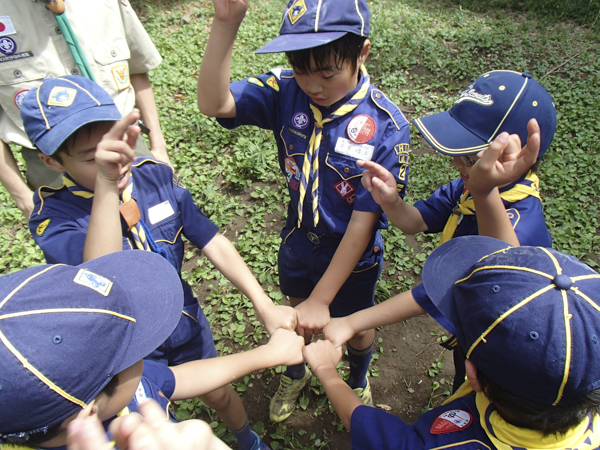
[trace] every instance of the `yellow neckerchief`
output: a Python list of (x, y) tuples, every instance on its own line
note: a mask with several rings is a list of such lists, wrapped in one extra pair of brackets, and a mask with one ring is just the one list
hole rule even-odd
[(87, 189), (75, 183), (66, 173), (62, 175), (63, 184), (72, 194), (88, 199), (92, 198), (94, 196), (94, 192)]
[(313, 180), (311, 193), (312, 197), (313, 223), (316, 228), (319, 221), (318, 202), (318, 191), (319, 149), (322, 138), (322, 130), (324, 125), (337, 119), (347, 114), (355, 109), (362, 101), (365, 98), (370, 85), (370, 78), (364, 65), (361, 65), (360, 69), (363, 76), (363, 80), (362, 85), (352, 98), (346, 102), (324, 119), (320, 110), (312, 104), (309, 104), (314, 116), (315, 123), (309, 143), (309, 147), (308, 151), (305, 155), (302, 168), (301, 181), (299, 189), (298, 216), (298, 225), (301, 226), (303, 215), (303, 205), (309, 180), (312, 172)]
[[(515, 184), (512, 188), (500, 193), (501, 198), (508, 203), (513, 203), (517, 201), (522, 200), (530, 196), (540, 198), (539, 187), (539, 179), (535, 173), (529, 171), (526, 176)], [(463, 215), (475, 215), (475, 206), (468, 190), (465, 190), (445, 226), (440, 241), (440, 245), (451, 239), (454, 235), (460, 219)]]
[[(563, 435), (552, 435), (544, 437), (541, 432), (533, 430), (521, 428), (506, 422), (495, 409), (489, 416), (490, 429), (486, 420), (486, 413), (491, 404), (490, 400), (480, 391), (476, 396), (476, 405), (479, 415), (480, 425), (490, 440), (498, 450), (514, 450), (514, 448), (532, 450), (566, 449), (589, 450), (594, 450), (600, 447), (600, 416), (596, 415), (593, 418), (593, 423), (590, 427), (590, 417), (586, 418), (583, 422)], [(475, 393), (467, 379), (456, 392), (443, 403), (445, 405), (461, 397), (464, 397)], [(599, 431), (593, 434), (594, 429)]]

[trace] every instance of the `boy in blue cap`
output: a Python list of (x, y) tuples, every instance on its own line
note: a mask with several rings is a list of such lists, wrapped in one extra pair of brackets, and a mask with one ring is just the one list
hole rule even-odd
[(502, 241), (483, 236), (465, 236), (452, 239), (435, 250), (426, 261), (423, 272), (423, 284), (433, 303), (456, 328), (459, 348), (464, 353), (467, 380), (455, 394), (442, 405), (422, 415), (416, 423), (408, 425), (398, 418), (375, 408), (368, 408), (345, 386), (335, 370), (342, 352), (326, 340), (305, 346), (305, 357), (320, 380), (337, 413), (351, 433), (352, 449), (499, 449), (600, 449), (600, 354), (598, 350), (600, 331), (600, 274), (572, 257), (544, 247), (512, 247)]
[[(544, 219), (539, 192), (539, 181), (535, 173), (540, 159), (552, 142), (556, 126), (556, 112), (552, 99), (546, 90), (528, 74), (502, 70), (488, 72), (477, 79), (464, 91), (450, 110), (413, 121), (429, 143), (440, 153), (453, 157), (453, 164), (460, 172), (460, 177), (435, 191), (430, 198), (411, 205), (393, 195), (393, 176), (379, 165), (367, 161), (358, 163), (367, 169), (362, 181), (392, 222), (406, 234), (442, 232), (441, 243), (458, 236), (480, 234), (500, 239), (513, 245), (534, 245), (551, 247), (552, 240)], [(387, 301), (368, 311), (362, 311), (351, 317), (334, 320), (324, 332), (327, 338), (338, 344), (356, 332), (369, 327), (395, 323), (420, 314), (428, 313), (453, 334), (454, 327), (429, 300), (422, 284)], [(462, 360), (455, 363), (457, 371), (455, 388), (461, 384), (464, 377)], [(450, 348), (456, 341), (452, 339), (444, 345)], [(521, 152), (521, 142), (526, 144)]]
[[(34, 196), (35, 209), (28, 223), (34, 239), (43, 251), (48, 263), (64, 263), (74, 265), (113, 252), (134, 249), (148, 250), (163, 255), (180, 273), (183, 259), (183, 235), (196, 245), (221, 272), (252, 301), (259, 316), (271, 334), (279, 327), (295, 329), (295, 312), (291, 307), (275, 306), (264, 292), (233, 246), (202, 213), (181, 181), (165, 163), (147, 158), (134, 159), (133, 147), (140, 129), (134, 125), (140, 113), (136, 110), (123, 119), (111, 98), (100, 86), (83, 77), (65, 76), (46, 80), (26, 96), (21, 109), (26, 131), (48, 167), (63, 174), (64, 185), (60, 189), (41, 187)], [(151, 354), (150, 358), (172, 365), (217, 356), (209, 324), (190, 286), (182, 278), (185, 300), (180, 322), (172, 335)], [(242, 401), (229, 385), (202, 396), (205, 403), (216, 410), (238, 439), (241, 448), (251, 448), (254, 444)]]
[[(96, 415), (107, 428), (114, 418), (136, 412), (139, 404), (151, 398), (161, 405), (163, 419), (173, 418), (168, 400), (180, 400), (205, 394), (233, 380), (266, 366), (302, 361), (303, 339), (290, 330), (277, 329), (267, 344), (244, 353), (186, 363), (173, 367), (151, 360), (142, 360), (167, 338), (179, 323), (184, 294), (178, 274), (166, 259), (151, 252), (114, 252), (76, 266), (48, 265), (22, 270), (0, 278), (0, 404), (0, 444), (13, 444), (27, 447), (64, 449), (67, 441), (67, 425), (78, 416)], [(265, 448), (261, 441), (253, 449)]]
[[(198, 83), (198, 101), (201, 113), (218, 118), (220, 124), (229, 129), (248, 124), (272, 130), (277, 144), (279, 165), (287, 180), (290, 199), (286, 224), (281, 232), (282, 242), (278, 257), (280, 287), (298, 312), (298, 332), (307, 338), (323, 329), (332, 317), (342, 317), (373, 305), (375, 288), (383, 261), (383, 245), (379, 229), (387, 228), (387, 219), (360, 181), (363, 170), (355, 164), (358, 159), (374, 161), (386, 168), (394, 175), (396, 195), (404, 195), (408, 172), (409, 125), (400, 111), (382, 92), (372, 86), (364, 65), (371, 47), (369, 39), (370, 12), (366, 0), (290, 0), (284, 14), (279, 35), (256, 53), (285, 52), (293, 70), (274, 69), (265, 75), (251, 77), (230, 84), (231, 53), (237, 32), (248, 7), (248, 1), (214, 0), (215, 16), (201, 66)], [(348, 344), (350, 371), (348, 383), (367, 404), (372, 404), (370, 385), (366, 376), (373, 352), (374, 330), (366, 330), (353, 337)], [(270, 404), (270, 419), (276, 422), (284, 421), (293, 411), (297, 398), (311, 376), (304, 364), (297, 367), (288, 367)]]

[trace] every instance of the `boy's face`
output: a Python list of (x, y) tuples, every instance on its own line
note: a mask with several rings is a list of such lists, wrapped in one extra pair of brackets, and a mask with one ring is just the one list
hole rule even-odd
[[(49, 157), (41, 156), (47, 166), (51, 169), (61, 173), (66, 172), (80, 185), (92, 191), (94, 190), (97, 176), (97, 168), (94, 157), (97, 146), (104, 136), (111, 128), (115, 122), (98, 122), (88, 129), (81, 130), (70, 144), (67, 150), (61, 153), (62, 165)], [(123, 191), (128, 183), (131, 170), (131, 164), (122, 168), (122, 174), (118, 181), (118, 185), (119, 193)]]
[[(463, 181), (465, 188), (469, 189), (468, 188), (468, 183), (473, 165), (479, 158), (476, 154), (464, 156), (458, 156), (452, 157), (452, 162), (453, 166), (457, 168), (460, 173), (460, 177)], [(470, 161), (467, 164), (465, 160)]]

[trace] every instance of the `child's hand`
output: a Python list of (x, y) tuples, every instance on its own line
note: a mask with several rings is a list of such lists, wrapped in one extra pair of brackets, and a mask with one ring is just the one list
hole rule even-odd
[(273, 332), (267, 345), (271, 351), (271, 355), (278, 366), (279, 365), (283, 365), (287, 366), (292, 365), (296, 365), (304, 362), (302, 351), (305, 344), (304, 339), (293, 331), (285, 330), (280, 328)]
[(522, 148), (518, 135), (509, 135), (505, 132), (500, 134), (490, 145), (487, 149), (480, 153), (481, 157), (473, 167), (466, 187), (472, 193), (488, 193), (497, 187), (511, 183), (519, 179), (535, 164), (540, 146), (540, 130), (536, 119), (531, 119), (528, 124), (528, 140), (526, 146)]
[(395, 179), (391, 172), (380, 165), (371, 161), (366, 161), (360, 160), (356, 163), (361, 167), (368, 169), (363, 172), (362, 181), (363, 186), (371, 193), (375, 202), (384, 208), (393, 207), (398, 201), (402, 201), (398, 193), (397, 184)]
[(336, 348), (329, 340), (319, 340), (304, 346), (303, 353), (304, 357), (310, 366), (313, 372), (318, 376), (321, 371), (327, 369), (335, 369), (342, 357), (342, 350), (341, 346)]
[(350, 339), (354, 336), (354, 332), (350, 326), (346, 316), (341, 318), (332, 318), (327, 326), (323, 329), (323, 333), (324, 337), (332, 343), (334, 347), (338, 347), (346, 343)]
[(297, 333), (307, 339), (311, 338), (313, 334), (317, 334), (321, 333), (323, 329), (330, 321), (330, 314), (328, 305), (316, 300), (312, 300), (309, 298), (295, 307), (297, 314)]
[(297, 321), (297, 314), (295, 309), (289, 306), (271, 304), (271, 305), (264, 309), (259, 313), (257, 312), (261, 321), (267, 330), (267, 331), (271, 336), (277, 329), (282, 328), (292, 331), (296, 331)]
[(215, 19), (224, 23), (237, 24), (241, 23), (247, 11), (248, 5), (248, 0), (213, 0), (213, 4), (215, 9)]
[(105, 134), (97, 146), (94, 157), (98, 172), (97, 176), (111, 183), (116, 183), (124, 172), (124, 168), (134, 160), (135, 149), (138, 136), (140, 132), (140, 128), (134, 125), (140, 116), (139, 110), (134, 109), (131, 113), (114, 124), (107, 134)]

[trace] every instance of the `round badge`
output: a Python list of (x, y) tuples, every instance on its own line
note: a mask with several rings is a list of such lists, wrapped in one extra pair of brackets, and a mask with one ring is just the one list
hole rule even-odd
[(352, 118), (347, 127), (347, 134), (351, 141), (358, 144), (363, 144), (369, 141), (374, 137), (376, 130), (376, 125), (374, 119), (367, 115), (362, 114)]
[(307, 128), (309, 123), (309, 119), (307, 114), (303, 112), (299, 112), (294, 115), (292, 119), (292, 122), (295, 128), (299, 129), (303, 129)]
[(17, 48), (17, 44), (16, 43), (12, 38), (5, 36), (0, 38), (0, 52), (4, 54), (5, 55), (11, 55), (15, 53)]
[(24, 89), (17, 92), (14, 97), (14, 102), (18, 109), (21, 109), (21, 105), (29, 89)]

